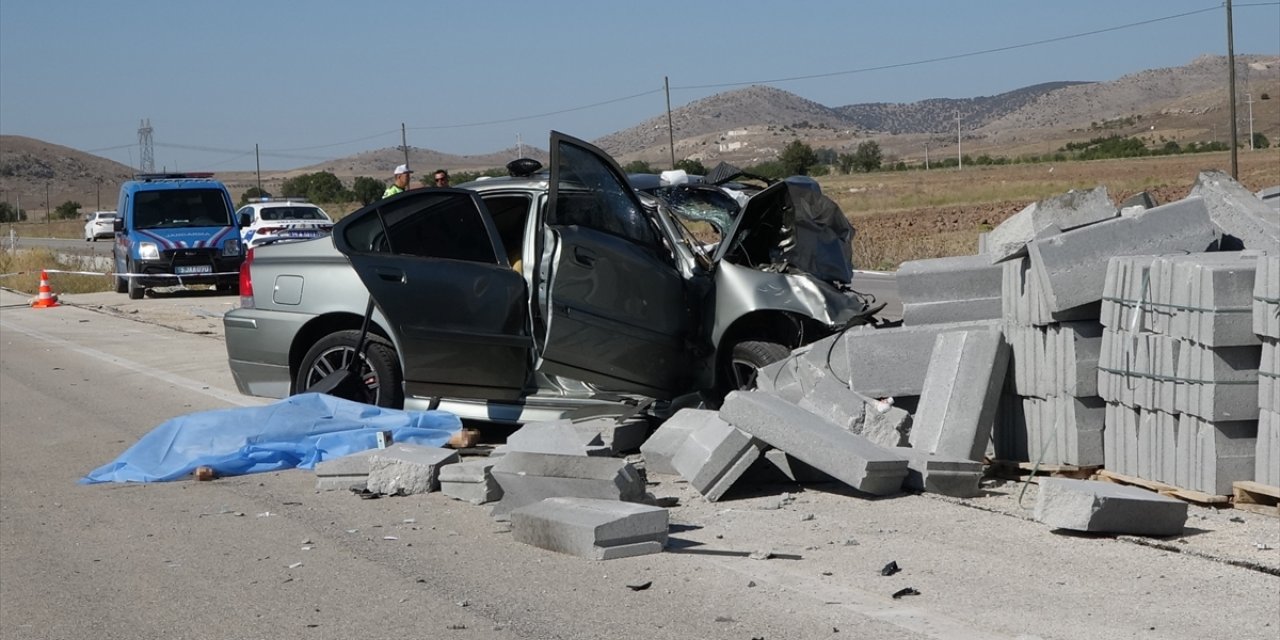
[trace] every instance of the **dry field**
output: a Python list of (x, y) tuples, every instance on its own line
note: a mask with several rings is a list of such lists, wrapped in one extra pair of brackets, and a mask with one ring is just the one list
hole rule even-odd
[[(818, 179), (827, 195), (835, 199), (853, 222), (857, 232), (854, 244), (854, 258), (857, 268), (892, 270), (905, 260), (975, 254), (978, 234), (995, 226), (1030, 203), (1074, 189), (1091, 189), (1102, 184), (1116, 203), (1140, 191), (1150, 191), (1161, 205), (1186, 197), (1202, 169), (1231, 170), (1228, 152), (1150, 158), (996, 166), (975, 166), (956, 169), (828, 176)], [(1238, 158), (1240, 182), (1252, 191), (1280, 184), (1280, 148), (1240, 152)]]

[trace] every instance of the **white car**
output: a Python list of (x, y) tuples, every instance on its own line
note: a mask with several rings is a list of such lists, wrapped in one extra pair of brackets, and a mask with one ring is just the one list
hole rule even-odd
[(284, 241), (306, 240), (329, 235), (334, 223), (324, 210), (302, 198), (261, 198), (242, 207), (237, 211), (237, 221), (240, 226), (243, 245), (248, 248)]
[(95, 241), (99, 238), (110, 238), (114, 236), (114, 223), (117, 218), (117, 211), (96, 211), (86, 216), (86, 222), (84, 226), (84, 237), (85, 241)]

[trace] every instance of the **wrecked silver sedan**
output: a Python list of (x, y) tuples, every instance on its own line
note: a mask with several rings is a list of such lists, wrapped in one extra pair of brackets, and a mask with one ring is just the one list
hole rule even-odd
[(528, 160), (512, 162), (510, 177), (481, 180), (453, 189), (414, 189), (367, 206), (339, 221), (330, 237), (252, 249), (241, 271), (241, 306), (223, 317), (230, 367), (240, 392), (273, 398), (303, 392), (351, 362), (367, 307), (370, 313), (360, 372), (364, 402), (408, 409), (443, 408), (466, 418), (523, 423), (645, 399), (668, 401), (697, 394), (715, 404), (728, 390), (752, 385), (755, 368), (785, 357), (792, 349), (873, 318), (866, 299), (849, 288), (851, 226), (833, 202), (812, 191), (779, 182), (752, 196), (713, 246), (696, 239), (689, 223), (661, 201), (637, 194), (613, 159), (586, 142), (552, 131), (549, 171)]

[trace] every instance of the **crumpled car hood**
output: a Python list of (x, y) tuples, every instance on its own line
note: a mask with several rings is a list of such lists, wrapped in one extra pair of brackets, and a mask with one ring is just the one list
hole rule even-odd
[(849, 283), (852, 278), (852, 244), (854, 228), (834, 201), (815, 190), (779, 181), (751, 197), (735, 219), (719, 245), (712, 260), (755, 268), (784, 272), (791, 269), (803, 271), (823, 281), (835, 283)]

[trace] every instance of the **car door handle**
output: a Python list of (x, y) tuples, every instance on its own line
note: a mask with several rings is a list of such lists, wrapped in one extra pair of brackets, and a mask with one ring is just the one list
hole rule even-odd
[(403, 271), (398, 269), (383, 268), (379, 268), (374, 270), (379, 279), (390, 282), (394, 282), (403, 284), (405, 281), (405, 276)]
[(597, 258), (596, 253), (581, 247), (575, 247), (574, 252), (574, 261), (580, 265), (587, 268), (592, 268)]

